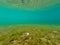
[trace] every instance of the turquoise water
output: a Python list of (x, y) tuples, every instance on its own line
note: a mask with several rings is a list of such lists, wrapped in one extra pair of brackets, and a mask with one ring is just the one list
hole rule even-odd
[(56, 5), (52, 7), (47, 8), (46, 10), (38, 10), (34, 11), (22, 10), (14, 9), (1, 6), (0, 7), (0, 25), (4, 25), (15, 24), (50, 24), (48, 25), (52, 24), (55, 25), (60, 25), (60, 4)]

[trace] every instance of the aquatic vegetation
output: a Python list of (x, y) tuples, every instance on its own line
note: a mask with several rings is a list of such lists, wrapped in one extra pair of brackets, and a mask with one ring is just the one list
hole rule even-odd
[[(8, 28), (8, 30), (9, 32), (7, 32), (0, 37), (0, 45), (60, 45), (60, 26), (35, 26), (29, 25), (31, 26), (25, 25), (27, 26), (12, 26)], [(7, 30), (7, 27), (6, 28)], [(11, 31), (9, 31), (9, 30), (10, 30)]]
[(5, 1), (1, 0), (0, 1), (1, 3), (8, 6), (9, 7), (19, 8), (23, 9), (21, 8), (26, 9), (36, 9), (48, 7), (56, 4), (60, 3), (60, 0), (3, 0)]

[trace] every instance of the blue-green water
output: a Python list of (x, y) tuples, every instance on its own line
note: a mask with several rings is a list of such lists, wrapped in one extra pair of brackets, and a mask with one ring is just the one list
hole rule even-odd
[(15, 24), (54, 24), (52, 25), (56, 24), (54, 25), (60, 25), (60, 4), (58, 5), (56, 5), (52, 7), (49, 7), (49, 9), (43, 10), (30, 11), (22, 10), (15, 9), (3, 7), (4, 6), (0, 6), (0, 25), (4, 25)]

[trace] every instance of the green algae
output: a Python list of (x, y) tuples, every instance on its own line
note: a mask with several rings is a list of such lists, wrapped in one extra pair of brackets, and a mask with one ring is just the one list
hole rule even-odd
[(60, 3), (60, 0), (3, 0), (5, 1), (0, 0), (1, 3), (9, 7), (17, 8), (22, 9), (37, 9), (44, 8), (55, 5), (59, 3)]
[[(18, 26), (14, 25), (16, 26), (8, 26), (4, 28), (9, 30), (11, 30), (0, 37), (0, 45), (60, 45), (60, 26), (53, 26), (39, 25), (26, 25)], [(29, 35), (26, 34), (29, 33)], [(9, 27), (9, 28), (8, 29), (8, 27)]]

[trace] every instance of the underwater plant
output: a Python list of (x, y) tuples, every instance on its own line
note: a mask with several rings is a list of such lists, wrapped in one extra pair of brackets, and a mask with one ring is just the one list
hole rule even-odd
[[(60, 45), (60, 26), (38, 26), (34, 25), (36, 26), (30, 25), (31, 26), (25, 25), (27, 26), (10, 26), (12, 27), (7, 26), (10, 28), (8, 28), (8, 32), (7, 32), (1, 36), (0, 37), (0, 45)], [(6, 30), (7, 28), (8, 27), (5, 28)]]

